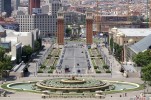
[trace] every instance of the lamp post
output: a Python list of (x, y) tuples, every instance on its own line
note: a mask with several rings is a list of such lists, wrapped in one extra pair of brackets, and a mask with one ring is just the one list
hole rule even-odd
[(37, 70), (38, 72), (37, 65), (38, 67), (37, 62), (36, 60), (36, 62), (35, 72), (35, 76), (37, 76)]
[(110, 68), (111, 72), (111, 78), (112, 76), (112, 62), (110, 65), (111, 70)]
[(112, 72), (113, 70), (112, 69), (114, 62), (114, 37), (113, 40), (113, 51), (112, 52), (113, 60), (111, 64), (111, 78), (113, 74)]
[(144, 81), (144, 95), (145, 97), (145, 93), (146, 85), (146, 81)]

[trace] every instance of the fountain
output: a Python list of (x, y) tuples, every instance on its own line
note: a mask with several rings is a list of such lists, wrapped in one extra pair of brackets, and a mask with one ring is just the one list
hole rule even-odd
[(92, 78), (77, 78), (74, 76), (73, 76), (69, 78), (57, 78), (49, 79), (41, 81), (35, 82), (27, 81), (29, 82), (21, 82), (8, 84), (7, 87), (9, 89), (11, 89), (23, 91), (30, 91), (39, 92), (37, 93), (44, 91), (48, 91), (52, 94), (60, 93), (68, 95), (68, 93), (72, 94), (72, 93), (80, 95), (81, 93), (81, 95), (86, 93), (93, 94), (97, 92), (96, 96), (97, 95), (98, 96), (103, 95), (99, 92), (97, 91), (102, 91), (101, 93), (105, 91), (109, 91), (107, 92), (114, 91), (116, 94), (116, 92), (128, 90), (136, 90), (134, 89), (141, 87), (138, 84), (126, 82), (113, 81), (105, 80), (99, 80)]
[(43, 90), (57, 91), (68, 92), (86, 92), (84, 91), (94, 92), (98, 90), (100, 90), (104, 91), (105, 89), (109, 89), (110, 83), (107, 82), (94, 79), (85, 79), (75, 78), (74, 76), (71, 78), (60, 78), (45, 80), (41, 82), (37, 82), (36, 85), (39, 88)]

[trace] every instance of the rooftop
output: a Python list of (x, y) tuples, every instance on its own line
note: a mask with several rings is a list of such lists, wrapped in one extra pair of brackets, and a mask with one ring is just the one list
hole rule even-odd
[(122, 32), (122, 33), (126, 35), (124, 36), (146, 36), (150, 34), (151, 34), (151, 29), (149, 28), (118, 28), (118, 32)]
[(151, 34), (142, 39), (138, 42), (128, 47), (136, 53), (142, 52), (148, 49), (149, 49), (150, 45), (151, 47), (151, 41), (150, 43), (151, 38)]
[(14, 37), (19, 36), (29, 36), (27, 35), (32, 33), (30, 32), (17, 32), (13, 30), (7, 29), (6, 30), (7, 37), (8, 36)]

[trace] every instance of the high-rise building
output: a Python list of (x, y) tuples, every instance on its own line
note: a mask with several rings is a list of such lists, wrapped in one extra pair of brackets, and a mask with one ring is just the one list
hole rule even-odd
[(4, 10), (4, 0), (0, 0), (0, 15)]
[(7, 14), (7, 16), (11, 16), (12, 9), (11, 8), (11, 0), (4, 0), (4, 10)]
[(20, 6), (20, 0), (16, 0), (16, 8), (18, 11), (18, 7)]
[(33, 12), (33, 8), (40, 8), (40, 0), (29, 0), (29, 14), (32, 14)]
[[(23, 32), (26, 31), (30, 32), (32, 30), (36, 28), (40, 30), (40, 33), (44, 36), (42, 37), (47, 37), (53, 35), (55, 35), (57, 31), (57, 14), (58, 10), (62, 7), (61, 1), (59, 0), (51, 0), (49, 6), (50, 4), (51, 10), (50, 12), (52, 12), (47, 14), (41, 13), (36, 13), (27, 15), (23, 14), (17, 15), (16, 17), (17, 21), (19, 24), (19, 31)], [(36, 8), (31, 9), (34, 11), (35, 9)], [(40, 9), (42, 8), (37, 8)]]
[(20, 0), (11, 0), (13, 10), (18, 10), (18, 8), (20, 5)]

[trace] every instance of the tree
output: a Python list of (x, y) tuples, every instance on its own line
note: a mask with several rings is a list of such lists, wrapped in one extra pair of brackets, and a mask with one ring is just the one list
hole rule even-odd
[(23, 62), (27, 62), (29, 59), (33, 51), (31, 47), (28, 45), (29, 46), (24, 46), (22, 49), (22, 59), (25, 61)]
[(150, 50), (146, 50), (148, 51), (138, 53), (138, 54), (133, 57), (133, 61), (139, 66), (147, 66), (150, 62), (151, 64), (151, 55)]
[(4, 48), (0, 47), (0, 78), (2, 78), (3, 74), (4, 71), (7, 70), (11, 70), (12, 68), (11, 60), (11, 56), (6, 55), (5, 52)]
[(119, 61), (123, 60), (120, 58), (122, 58), (122, 54), (123, 46), (118, 45), (120, 44), (114, 43), (115, 55), (115, 56)]
[(143, 67), (142, 70), (142, 78), (144, 81), (151, 82), (151, 63), (149, 64), (148, 65)]
[(40, 38), (36, 40), (39, 42), (40, 46), (41, 49), (42, 45), (42, 39)]
[(113, 38), (111, 38), (110, 41), (110, 46), (112, 53), (113, 51), (113, 44), (114, 46), (114, 53), (116, 58), (120, 61), (122, 60), (121, 57), (122, 59), (122, 54), (123, 46), (121, 46), (118, 44), (113, 42)]
[(5, 49), (1, 47), (0, 48), (0, 62), (3, 58), (5, 53)]
[(34, 41), (34, 51), (39, 51), (41, 46), (40, 45), (39, 41)]
[(72, 31), (71, 28), (67, 28), (66, 30), (66, 34), (68, 38), (70, 36)]
[(111, 38), (110, 41), (110, 46), (112, 52), (113, 50), (113, 38)]

